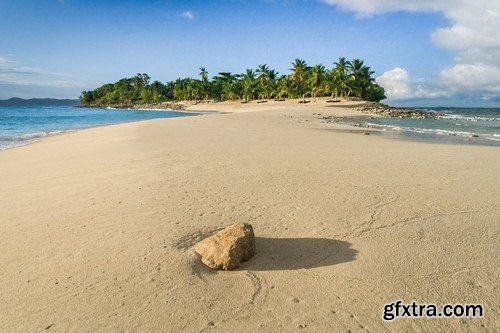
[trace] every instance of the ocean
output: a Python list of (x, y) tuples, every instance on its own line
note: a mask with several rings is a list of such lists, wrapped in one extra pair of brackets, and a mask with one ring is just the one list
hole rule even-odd
[(183, 112), (170, 111), (110, 109), (90, 108), (77, 108), (69, 106), (42, 106), (38, 107), (28, 106), (12, 107), (0, 106), (0, 150), (3, 150), (36, 142), (40, 137), (72, 130), (129, 122), (159, 118), (166, 118), (181, 117), (197, 115)]
[(434, 119), (389, 118), (374, 118), (362, 117), (344, 118), (341, 122), (360, 126), (381, 129), (394, 137), (398, 136), (400, 137), (436, 141), (500, 146), (500, 108), (461, 108), (438, 107), (434, 108), (416, 108), (440, 114)]

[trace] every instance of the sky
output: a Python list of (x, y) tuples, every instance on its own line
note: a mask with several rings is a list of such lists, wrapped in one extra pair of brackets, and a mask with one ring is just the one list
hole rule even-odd
[(15, 97), (31, 98), (36, 97), (77, 98), (82, 91), (140, 73), (148, 73), (153, 80), (170, 81), (180, 77), (197, 77), (201, 65), (213, 76), (222, 71), (240, 72), (265, 64), (287, 74), (294, 58), (302, 58), (309, 64), (321, 63), (330, 69), (339, 56), (362, 59), (375, 71), (376, 81), (386, 89), (389, 104), (421, 106), (500, 106), (500, 0), (240, 0), (199, 1), (149, 0), (138, 1), (124, 0), (0, 0), (0, 99)]

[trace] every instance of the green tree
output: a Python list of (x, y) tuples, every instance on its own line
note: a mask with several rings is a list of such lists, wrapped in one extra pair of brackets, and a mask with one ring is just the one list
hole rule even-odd
[(350, 94), (349, 83), (348, 62), (345, 57), (340, 57), (337, 62), (334, 63), (335, 66), (334, 71), (336, 71), (335, 75), (338, 81), (338, 93), (339, 91), (341, 97), (346, 97)]
[(210, 84), (208, 78), (208, 74), (207, 70), (203, 67), (200, 67), (199, 69), (200, 71), (199, 76), (200, 74), (201, 81), (201, 85), (200, 90), (201, 88), (201, 95), (202, 93), (204, 99), (208, 99), (210, 91)]
[(296, 94), (295, 83), (293, 79), (290, 75), (284, 75), (278, 79), (277, 82), (276, 95), (278, 99), (288, 98), (292, 98), (296, 97)]
[(326, 76), (326, 70), (324, 66), (320, 64), (313, 66), (310, 70), (310, 74), (307, 81), (308, 88), (311, 94), (311, 97), (315, 99), (319, 95), (324, 91), (324, 83)]
[(373, 84), (368, 87), (364, 93), (363, 98), (365, 100), (376, 102), (380, 102), (382, 100), (387, 98), (385, 94), (384, 88), (377, 84)]
[(245, 100), (245, 102), (248, 102), (254, 98), (258, 89), (258, 84), (256, 80), (256, 76), (255, 72), (251, 69), (247, 69), (245, 73), (242, 77), (243, 85), (243, 96)]
[(248, 101), (258, 98), (264, 99), (277, 98), (301, 98), (304, 103), (307, 95), (315, 99), (321, 96), (328, 96), (346, 98), (350, 96), (361, 98), (365, 100), (378, 101), (385, 98), (385, 91), (380, 85), (376, 84), (373, 76), (374, 72), (359, 59), (348, 61), (344, 57), (340, 57), (331, 70), (327, 71), (323, 65), (308, 67), (305, 61), (297, 58), (292, 64), (291, 73), (278, 76), (277, 72), (265, 64), (259, 65), (255, 71), (250, 69), (241, 74), (233, 74), (229, 72), (221, 72), (210, 80), (207, 71), (204, 67), (200, 67), (199, 79), (187, 78), (181, 78), (164, 84), (158, 80), (151, 83), (151, 78), (148, 74), (140, 73), (131, 78), (124, 78), (114, 83), (105, 84), (91, 91), (83, 91), (80, 98), (83, 105), (104, 105), (152, 103), (157, 103), (168, 100), (189, 100), (197, 102), (201, 99), (211, 98), (217, 101), (242, 99)]
[(268, 98), (268, 87), (270, 79), (269, 77), (270, 71), (269, 67), (265, 64), (261, 65), (259, 65), (256, 71), (256, 75), (258, 91), (259, 98), (263, 99)]
[(295, 82), (296, 89), (297, 95), (301, 96), (305, 103), (306, 89), (306, 84), (308, 76), (308, 71), (309, 69), (305, 61), (300, 59), (296, 59), (292, 64), (292, 76)]

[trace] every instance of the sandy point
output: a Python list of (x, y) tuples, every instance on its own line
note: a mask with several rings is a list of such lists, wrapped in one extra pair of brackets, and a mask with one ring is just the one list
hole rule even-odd
[[(498, 295), (499, 282), (500, 160), (499, 148), (391, 140), (360, 132), (346, 133), (323, 121), (324, 115), (353, 115), (349, 105), (332, 106), (324, 100), (303, 105), (296, 103), (202, 104), (188, 108), (197, 111), (222, 111), (231, 113), (148, 121), (83, 130), (46, 138), (35, 144), (0, 152), (0, 331), (205, 331), (211, 329), (225, 332), (290, 331), (302, 329), (327, 332), (348, 331), (498, 331), (500, 327)], [(250, 223), (254, 226), (257, 253), (234, 272), (217, 272), (206, 268), (192, 250), (193, 244), (222, 227), (235, 223)], [(387, 322), (382, 319), (383, 305), (398, 300), (426, 303), (483, 303), (486, 313), (483, 318), (403, 319)]]

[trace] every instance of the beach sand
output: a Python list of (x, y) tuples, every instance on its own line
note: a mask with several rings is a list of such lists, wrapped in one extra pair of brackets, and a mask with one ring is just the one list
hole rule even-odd
[[(441, 144), (388, 139), (377, 135), (363, 135), (363, 130), (346, 133), (312, 113), (347, 115), (354, 111), (324, 103), (296, 104), (279, 102), (260, 104), (206, 104), (191, 107), (195, 110), (217, 110), (235, 113), (148, 121), (89, 129), (48, 137), (35, 144), (0, 152), (0, 330), (31, 332), (161, 331), (186, 332), (216, 331), (227, 332), (278, 331), (360, 332), (445, 331), (499, 331), (500, 225), (500, 149), (493, 147)], [(192, 250), (194, 243), (220, 228), (238, 222), (252, 223), (256, 235), (257, 255), (233, 272), (214, 272), (203, 266)], [(484, 318), (400, 319), (388, 322), (382, 320), (383, 305), (398, 300), (437, 304), (478, 303), (485, 307)]]

